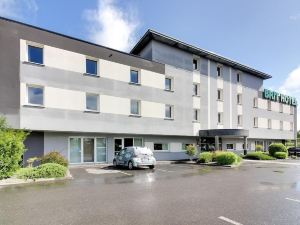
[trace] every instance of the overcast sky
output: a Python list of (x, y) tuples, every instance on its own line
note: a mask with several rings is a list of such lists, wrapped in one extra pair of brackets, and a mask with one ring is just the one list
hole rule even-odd
[[(129, 51), (136, 41), (150, 28), (197, 46), (233, 59), (267, 73), (271, 74), (273, 78), (265, 82), (265, 87), (296, 96), (300, 103), (300, 0), (209, 0), (122, 0), (53, 0), (49, 1), (41, 0), (0, 0), (0, 15), (69, 35), (84, 39), (124, 51)], [(300, 120), (298, 120), (298, 128), (300, 128)]]

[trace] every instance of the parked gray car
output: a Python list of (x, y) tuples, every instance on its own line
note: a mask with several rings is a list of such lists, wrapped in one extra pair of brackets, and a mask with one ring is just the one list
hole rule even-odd
[(131, 170), (135, 167), (149, 166), (150, 169), (154, 169), (156, 164), (156, 160), (153, 155), (153, 153), (149, 148), (145, 147), (127, 147), (123, 149), (114, 157), (113, 163), (114, 167), (120, 166), (124, 166)]

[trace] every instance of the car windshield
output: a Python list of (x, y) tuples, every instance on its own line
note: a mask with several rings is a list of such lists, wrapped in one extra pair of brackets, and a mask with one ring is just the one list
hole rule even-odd
[(147, 148), (138, 148), (136, 149), (135, 150), (135, 155), (138, 155), (136, 156), (141, 155), (147, 155), (152, 156), (153, 154), (151, 150)]

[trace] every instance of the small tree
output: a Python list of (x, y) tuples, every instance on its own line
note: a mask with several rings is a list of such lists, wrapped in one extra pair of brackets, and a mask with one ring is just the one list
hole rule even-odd
[(15, 130), (8, 127), (7, 123), (4, 117), (0, 117), (0, 180), (9, 177), (20, 168), (20, 166), (19, 162), (20, 162), (25, 151), (25, 147), (24, 142), (28, 134), (27, 132), (20, 130)]
[(186, 154), (190, 157), (190, 161), (192, 161), (193, 157), (197, 155), (197, 150), (195, 146), (193, 145), (188, 145), (186, 148)]
[(287, 153), (288, 152), (286, 147), (281, 143), (274, 143), (270, 145), (269, 148), (269, 153), (271, 156), (275, 156), (275, 153), (278, 152), (283, 152)]

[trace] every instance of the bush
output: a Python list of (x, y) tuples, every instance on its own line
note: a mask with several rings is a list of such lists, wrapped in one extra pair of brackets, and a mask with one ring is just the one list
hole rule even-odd
[(53, 163), (45, 163), (47, 164), (43, 164), (35, 168), (36, 172), (36, 178), (51, 178), (64, 177), (66, 174), (67, 169), (66, 167), (59, 164)]
[(191, 160), (193, 156), (194, 157), (197, 153), (197, 150), (195, 146), (193, 145), (188, 145), (186, 148), (186, 154), (190, 156), (190, 158)]
[(288, 152), (287, 149), (283, 144), (279, 143), (273, 143), (275, 144), (271, 144), (269, 147), (269, 153), (271, 156), (275, 156), (275, 153), (278, 152), (283, 152), (287, 153)]
[(258, 152), (262, 152), (263, 150), (263, 146), (261, 145), (256, 145), (255, 147), (255, 151)]
[(259, 160), (274, 160), (275, 158), (263, 152), (251, 152), (247, 154), (244, 158), (248, 159)]
[(41, 164), (52, 163), (60, 164), (61, 165), (67, 167), (68, 165), (68, 161), (57, 151), (53, 151), (45, 155), (41, 158)]
[(239, 162), (240, 162), (241, 158), (236, 155), (235, 153), (231, 152), (220, 152), (222, 153), (218, 153), (216, 157), (216, 162), (220, 165), (230, 165), (235, 164)]
[(0, 117), (0, 180), (12, 176), (20, 167), (20, 163), (22, 159), (22, 155), (23, 155), (25, 151), (25, 147), (24, 142), (28, 134), (27, 132), (12, 129), (7, 126), (6, 121), (3, 117)]
[(287, 157), (287, 153), (285, 152), (275, 152), (274, 157), (278, 159), (286, 159)]
[(215, 151), (213, 152), (212, 153), (212, 161), (215, 162), (216, 162), (216, 159), (219, 154), (223, 153), (223, 151)]
[(64, 177), (66, 174), (67, 168), (61, 165), (54, 163), (48, 163), (38, 166), (39, 167), (21, 168), (18, 172), (17, 170), (16, 176), (21, 179), (28, 179), (47, 178), (55, 178)]
[(212, 152), (203, 152), (199, 154), (198, 161), (201, 163), (207, 163), (212, 162), (212, 158), (213, 154)]

